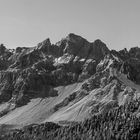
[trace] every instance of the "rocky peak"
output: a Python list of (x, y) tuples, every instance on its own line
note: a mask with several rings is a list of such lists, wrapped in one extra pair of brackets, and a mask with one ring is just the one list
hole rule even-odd
[(119, 57), (122, 57), (120, 58), (124, 60), (129, 59), (129, 53), (127, 49), (125, 47), (124, 49), (119, 51), (118, 53), (117, 51), (117, 55), (119, 55)]
[(90, 58), (99, 59), (101, 60), (105, 55), (109, 53), (109, 49), (107, 47), (105, 43), (104, 43), (100, 40), (99, 39), (94, 41), (93, 43), (88, 42), (87, 40), (80, 36), (76, 35), (72, 33), (71, 32), (68, 36), (57, 43), (56, 42), (56, 46), (58, 46), (60, 51), (58, 52), (61, 52), (61, 55), (66, 54), (66, 53), (72, 55), (77, 56), (81, 58)]
[(92, 43), (91, 44), (92, 48), (91, 49), (91, 55), (95, 57), (95, 59), (99, 59), (100, 60), (104, 58), (104, 56), (110, 53), (110, 51), (107, 47), (106, 44), (101, 41), (101, 40), (98, 39), (96, 40)]
[(59, 51), (63, 52), (60, 54), (64, 54), (67, 53), (71, 55), (76, 55), (74, 56), (78, 55), (82, 55), (83, 54), (79, 54), (84, 52), (81, 52), (82, 49), (87, 47), (87, 50), (90, 45), (90, 43), (85, 39), (80, 36), (76, 35), (72, 33), (71, 32), (68, 36), (57, 43), (56, 44), (61, 50)]
[(138, 47), (134, 47), (129, 50), (129, 55), (132, 57), (140, 59), (140, 48)]
[(0, 44), (0, 55), (2, 55), (6, 50), (6, 46), (5, 48), (4, 44)]
[(96, 39), (94, 42), (95, 45), (99, 47), (101, 46), (105, 46), (107, 45), (100, 40), (101, 39)]
[(47, 39), (43, 41), (37, 45), (38, 49), (43, 50), (41, 51), (46, 51), (48, 48), (49, 47), (51, 46), (51, 43), (49, 38), (47, 38)]
[(131, 59), (140, 59), (140, 48), (138, 47), (132, 47), (134, 48), (130, 48), (129, 52), (126, 48), (122, 50), (121, 50), (118, 52), (121, 58), (125, 61)]
[(65, 39), (72, 42), (80, 40), (87, 40), (82, 37), (73, 33), (69, 33), (71, 34), (68, 34), (68, 37), (67, 35)]

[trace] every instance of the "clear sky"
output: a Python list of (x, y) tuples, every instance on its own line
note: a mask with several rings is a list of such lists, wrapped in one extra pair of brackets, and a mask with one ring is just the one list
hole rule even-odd
[(14, 48), (20, 46), (34, 46), (45, 39), (49, 37), (52, 43), (54, 43), (58, 41), (69, 33), (74, 33), (82, 36), (91, 42), (92, 42), (96, 39), (100, 39), (106, 43), (109, 48), (118, 50), (124, 48), (124, 47), (128, 48), (136, 46), (140, 46), (140, 0), (0, 0), (0, 43), (4, 43), (8, 48)]

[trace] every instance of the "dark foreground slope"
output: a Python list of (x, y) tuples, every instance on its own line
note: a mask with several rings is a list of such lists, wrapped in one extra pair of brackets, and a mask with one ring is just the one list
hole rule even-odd
[(132, 114), (138, 109), (140, 104), (140, 100), (135, 100), (137, 101), (132, 101), (128, 104), (127, 105), (118, 107), (107, 112), (102, 114), (91, 117), (91, 118), (79, 123), (74, 122), (66, 126), (64, 126), (49, 122), (39, 125), (33, 125), (23, 128), (25, 129), (20, 130), (16, 130), (6, 135), (1, 136), (1, 140), (139, 140), (140, 138), (140, 118)]
[(4, 135), (2, 139), (65, 139), (102, 139), (138, 139), (139, 135), (139, 118), (140, 114), (139, 110), (140, 98), (140, 48), (136, 47), (129, 50), (125, 49), (120, 51), (109, 50), (103, 42), (99, 40), (90, 43), (85, 39), (74, 34), (70, 34), (55, 45), (51, 44), (49, 39), (46, 40), (32, 48), (18, 48), (15, 50), (8, 50), (1, 44), (1, 55), (0, 60), (1, 64), (0, 85), (0, 99), (1, 103), (0, 107), (1, 115), (0, 121), (1, 127), (1, 135)]

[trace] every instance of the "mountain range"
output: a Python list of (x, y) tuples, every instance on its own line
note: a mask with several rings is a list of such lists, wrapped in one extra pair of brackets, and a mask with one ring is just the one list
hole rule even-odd
[[(90, 42), (78, 35), (71, 33), (56, 44), (51, 43), (49, 38), (38, 44), (34, 47), (18, 47), (15, 49), (7, 49), (2, 43), (0, 46), (0, 115), (1, 135), (5, 136), (5, 133), (12, 133), (17, 130), (22, 130), (28, 126), (40, 127), (40, 125), (52, 123), (54, 127), (51, 129), (62, 127), (66, 127), (74, 123), (78, 124), (92, 119), (95, 117), (108, 113), (121, 107), (125, 107), (135, 102), (134, 109), (130, 114), (134, 117), (139, 118), (140, 114), (139, 108), (140, 100), (140, 47), (134, 47), (129, 50), (125, 49), (118, 51), (109, 49), (104, 42), (98, 39), (93, 42)], [(126, 116), (125, 112), (121, 112), (121, 116)]]

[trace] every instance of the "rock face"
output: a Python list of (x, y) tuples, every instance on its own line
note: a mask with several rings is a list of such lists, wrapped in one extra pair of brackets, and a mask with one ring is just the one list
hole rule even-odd
[(55, 44), (51, 44), (50, 39), (47, 39), (40, 43), (36, 46), (31, 48), (23, 47), (19, 47), (14, 50), (8, 50), (4, 45), (0, 45), (0, 117), (0, 124), (20, 124), (25, 125), (33, 123), (40, 123), (48, 121), (80, 121), (84, 119), (107, 111), (111, 108), (125, 104), (133, 99), (139, 98), (140, 86), (139, 88), (140, 80), (140, 48), (136, 47), (129, 50), (125, 49), (120, 51), (110, 50), (107, 47), (102, 41), (98, 39), (91, 43), (79, 36), (71, 33), (65, 38)]

